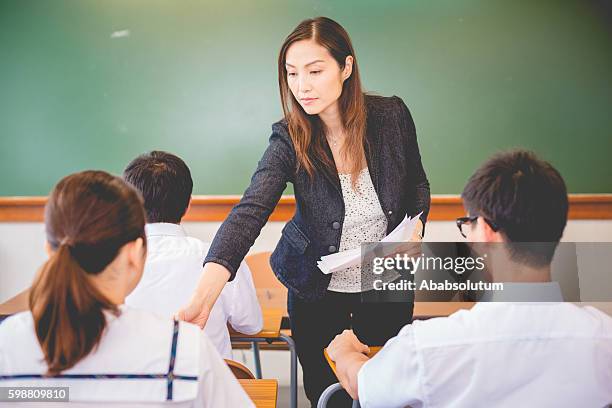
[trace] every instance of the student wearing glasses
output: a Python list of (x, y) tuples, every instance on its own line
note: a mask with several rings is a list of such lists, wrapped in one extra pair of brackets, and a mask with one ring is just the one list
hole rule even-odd
[(121, 179), (101, 171), (86, 171), (67, 176), (58, 183), (50, 195), (45, 210), (45, 226), (49, 258), (37, 274), (30, 291), (29, 310), (9, 317), (0, 324), (0, 387), (68, 387), (68, 400), (74, 406), (163, 407), (254, 407), (248, 397), (208, 339), (197, 326), (164, 318), (125, 306), (123, 301), (140, 281), (146, 256), (145, 215), (138, 193)]
[[(469, 180), (462, 195), (468, 215), (457, 220), (462, 235), (474, 243), (497, 243), (496, 261), (505, 268), (491, 268), (493, 281), (510, 283), (510, 288), (490, 297), (488, 302), (479, 302), (469, 311), (460, 311), (448, 317), (415, 322), (406, 326), (370, 360), (364, 353), (369, 349), (352, 331), (345, 331), (331, 342), (326, 351), (335, 362), (340, 382), (353, 398), (358, 398), (362, 407), (473, 407), (477, 406), (508, 407), (524, 406), (545, 407), (602, 407), (612, 402), (612, 318), (592, 307), (580, 307), (563, 301), (558, 284), (550, 282), (550, 263), (567, 221), (568, 202), (565, 184), (560, 174), (548, 163), (525, 151), (515, 151), (497, 155), (480, 167)], [(526, 288), (540, 297), (529, 302), (521, 302)], [(529, 242), (553, 244), (549, 246), (512, 244)]]
[(400, 98), (365, 95), (362, 89), (356, 56), (347, 32), (337, 22), (325, 17), (302, 21), (283, 42), (278, 60), (278, 76), (284, 119), (273, 125), (269, 144), (242, 198), (218, 230), (205, 261), (204, 274), (190, 304), (180, 314), (181, 318), (204, 325), (214, 300), (227, 280), (233, 277), (238, 267), (266, 223), (288, 183), (293, 183), (297, 212), (283, 230), (281, 238), (271, 258), (271, 266), (279, 280), (288, 288), (288, 309), (293, 337), (303, 370), (305, 391), (312, 404), (316, 404), (320, 394), (335, 378), (323, 356), (323, 350), (336, 333), (351, 326), (372, 344), (382, 344), (412, 319), (412, 303), (361, 303), (361, 295), (369, 287), (361, 278), (360, 267), (351, 267), (325, 276), (317, 266), (317, 261), (323, 256), (359, 247), (363, 242), (378, 241), (395, 228), (407, 215), (414, 216), (422, 212), (412, 240), (420, 240), (430, 204), (429, 184), (421, 162), (415, 127), (409, 110)]

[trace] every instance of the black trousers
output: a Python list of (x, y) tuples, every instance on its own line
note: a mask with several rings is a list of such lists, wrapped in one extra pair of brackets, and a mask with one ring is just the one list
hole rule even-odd
[[(410, 302), (378, 302), (374, 303), (362, 302), (360, 293), (343, 293), (328, 291), (323, 299), (313, 302), (309, 302), (299, 299), (290, 289), (288, 297), (288, 311), (291, 324), (292, 336), (295, 342), (299, 361), (302, 366), (305, 392), (313, 407), (316, 407), (319, 397), (326, 387), (338, 381), (325, 359), (323, 351), (335, 336), (346, 329), (352, 329), (361, 342), (369, 346), (381, 346), (388, 340), (396, 335), (403, 326), (411, 322), (414, 304)], [(347, 393), (335, 393), (328, 406), (339, 407), (351, 406), (351, 400)]]

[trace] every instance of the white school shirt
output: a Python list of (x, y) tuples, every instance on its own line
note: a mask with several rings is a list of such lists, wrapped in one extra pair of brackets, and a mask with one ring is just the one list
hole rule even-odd
[[(612, 318), (593, 307), (579, 307), (570, 303), (517, 303), (478, 303), (470, 310), (462, 310), (448, 317), (415, 322), (404, 327), (397, 336), (389, 340), (378, 354), (363, 365), (358, 374), (358, 391), (360, 403), (362, 407), (498, 407), (603, 407), (612, 402)], [(544, 285), (545, 297), (550, 297), (551, 285)], [(562, 299), (559, 291), (556, 299)]]
[[(178, 329), (172, 387), (172, 400), (168, 402), (168, 374), (175, 323), (144, 311), (132, 309), (122, 304), (119, 317), (106, 312), (107, 326), (97, 348), (71, 368), (60, 374), (65, 375), (162, 375), (162, 378), (131, 378), (127, 379), (91, 378), (13, 378), (17, 375), (42, 375), (48, 370), (36, 335), (31, 312), (23, 312), (10, 317), (0, 324), (0, 387), (35, 386), (54, 386), (69, 387), (69, 399), (78, 406), (167, 407), (169, 403), (173, 407), (250, 407), (254, 406), (212, 344), (197, 326), (182, 322), (177, 325)], [(40, 408), (41, 402), (32, 402), (31, 406)]]
[[(187, 236), (181, 225), (166, 223), (154, 223), (145, 225), (147, 240), (147, 257), (143, 275), (138, 285), (126, 299), (126, 305), (147, 310), (169, 319), (182, 307), (187, 304), (193, 294), (202, 273), (203, 261), (211, 245), (196, 238)], [(260, 306), (257, 299), (251, 273), (246, 263), (242, 262), (233, 281), (226, 284), (212, 309), (204, 330), (223, 358), (232, 359), (231, 343), (227, 325), (228, 323), (236, 330), (245, 334), (256, 334), (262, 329), (263, 321)]]

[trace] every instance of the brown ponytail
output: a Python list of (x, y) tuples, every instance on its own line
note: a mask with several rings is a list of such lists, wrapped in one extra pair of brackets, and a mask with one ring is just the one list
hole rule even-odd
[(48, 366), (48, 375), (55, 375), (72, 367), (91, 352), (99, 342), (106, 326), (104, 310), (118, 315), (118, 309), (93, 286), (87, 276), (101, 273), (113, 260), (122, 246), (144, 235), (144, 209), (137, 193), (120, 179), (102, 171), (87, 171), (68, 176), (59, 182), (53, 191), (46, 206), (45, 223), (48, 243), (55, 252), (42, 267), (32, 287), (29, 299), (37, 336)]

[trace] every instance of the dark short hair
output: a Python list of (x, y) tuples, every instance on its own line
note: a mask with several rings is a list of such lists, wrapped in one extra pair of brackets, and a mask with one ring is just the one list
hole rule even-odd
[[(536, 266), (550, 264), (556, 245), (561, 238), (567, 221), (568, 201), (566, 186), (560, 173), (549, 163), (538, 158), (533, 152), (522, 150), (516, 150), (497, 154), (484, 163), (470, 178), (462, 193), (465, 208), (472, 215), (479, 215), (493, 222), (505, 237), (507, 242), (520, 243), (508, 245), (513, 260)], [(519, 244), (526, 242), (555, 243), (547, 246)]]
[(161, 151), (152, 151), (136, 157), (124, 170), (123, 178), (142, 194), (148, 223), (160, 222), (173, 223), (180, 223), (188, 207), (193, 187), (193, 182), (189, 168), (182, 159), (173, 154)]

